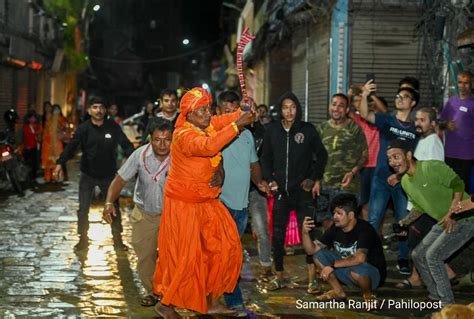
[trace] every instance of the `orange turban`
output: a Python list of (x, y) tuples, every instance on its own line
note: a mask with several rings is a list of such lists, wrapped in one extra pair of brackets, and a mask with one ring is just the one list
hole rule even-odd
[(180, 102), (180, 106), (181, 112), (178, 118), (175, 126), (178, 127), (183, 125), (186, 120), (187, 114), (201, 107), (207, 106), (212, 104), (213, 100), (211, 95), (208, 91), (204, 89), (199, 87), (195, 87), (190, 90), (183, 95)]

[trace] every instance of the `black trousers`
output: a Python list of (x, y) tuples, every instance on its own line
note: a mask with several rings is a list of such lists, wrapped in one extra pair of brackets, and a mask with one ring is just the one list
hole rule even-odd
[(33, 149), (25, 149), (24, 152), (24, 156), (25, 162), (28, 167), (30, 167), (30, 177), (32, 182), (35, 180), (37, 171), (38, 170), (39, 158), (38, 150), (35, 148), (31, 148)]
[[(286, 228), (290, 211), (294, 209), (297, 213), (297, 219), (300, 233), (305, 216), (314, 217), (315, 209), (311, 192), (306, 192), (302, 190), (295, 190), (289, 194), (277, 193), (274, 196), (274, 204), (272, 212), (273, 228), (273, 234), (272, 243), (275, 267), (276, 271), (284, 271), (283, 262), (283, 258), (285, 253), (284, 248), (284, 244), (286, 233)], [(313, 260), (311, 255), (307, 255), (306, 260), (307, 264), (312, 264)]]
[(452, 168), (459, 176), (464, 182), (465, 186), (465, 192), (469, 192), (470, 181), (471, 171), (474, 161), (474, 160), (464, 160), (455, 158), (451, 158), (447, 157), (445, 159), (446, 164)]
[[(87, 233), (89, 228), (89, 223), (88, 216), (95, 186), (98, 186), (103, 194), (107, 194), (108, 188), (115, 176), (100, 178), (95, 178), (81, 172), (81, 175), (79, 183), (79, 199), (78, 222), (78, 234), (82, 237), (87, 237)], [(112, 233), (114, 238), (120, 238), (122, 232), (121, 213), (118, 200), (114, 202), (114, 204), (116, 211), (116, 217), (112, 216)]]

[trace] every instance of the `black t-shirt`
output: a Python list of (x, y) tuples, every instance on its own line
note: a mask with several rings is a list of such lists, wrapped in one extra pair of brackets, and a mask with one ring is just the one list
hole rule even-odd
[(371, 225), (364, 220), (358, 219), (357, 223), (353, 229), (346, 233), (342, 231), (342, 229), (337, 227), (333, 224), (322, 236), (318, 241), (328, 247), (332, 247), (343, 257), (347, 257), (354, 254), (359, 249), (365, 250), (367, 257), (367, 262), (379, 270), (380, 278), (380, 285), (382, 285), (386, 276), (386, 264), (382, 245), (379, 236)]

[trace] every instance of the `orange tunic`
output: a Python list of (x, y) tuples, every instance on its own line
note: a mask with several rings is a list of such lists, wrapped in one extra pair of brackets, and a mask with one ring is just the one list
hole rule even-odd
[(209, 188), (209, 181), (217, 169), (220, 159), (220, 150), (234, 138), (238, 133), (231, 123), (238, 117), (240, 111), (227, 115), (212, 117), (210, 126), (205, 133), (187, 122), (175, 130), (171, 150), (171, 164), (165, 187), (163, 208), (158, 238), (159, 256), (155, 270), (153, 286), (154, 293), (161, 296), (162, 303), (192, 310), (207, 314), (206, 296), (219, 297), (225, 292), (232, 292), (239, 277), (242, 264), (242, 248), (235, 222), (225, 207), (217, 198), (220, 192), (220, 188)]
[(47, 119), (43, 131), (41, 157), (42, 167), (45, 169), (53, 169), (56, 165), (56, 161), (60, 156), (63, 150), (63, 143), (61, 139), (61, 136), (64, 130), (66, 123), (65, 119), (60, 115), (53, 116), (52, 114), (51, 118)]

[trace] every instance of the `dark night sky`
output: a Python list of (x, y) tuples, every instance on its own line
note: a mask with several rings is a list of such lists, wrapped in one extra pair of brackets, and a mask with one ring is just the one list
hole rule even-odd
[[(89, 48), (92, 64), (89, 88), (98, 89), (119, 100), (123, 100), (125, 96), (138, 100), (150, 96), (156, 96), (158, 91), (165, 87), (169, 72), (178, 72), (181, 76), (181, 85), (188, 85), (198, 78), (207, 78), (210, 73), (210, 60), (222, 51), (222, 43), (208, 46), (223, 37), (220, 28), (220, 19), (222, 0), (206, 0), (202, 1), (186, 0), (170, 0), (166, 1), (154, 0), (120, 0), (120, 2), (110, 0), (103, 3), (103, 8), (92, 17), (89, 32), (90, 44)], [(148, 63), (117, 63), (113, 61), (160, 59), (179, 55), (191, 51), (195, 54), (163, 62)], [(181, 41), (187, 37), (192, 43), (188, 46), (184, 46)], [(151, 28), (151, 21), (156, 21), (156, 27)], [(198, 60), (198, 64), (190, 65), (193, 59)], [(191, 74), (193, 69), (198, 75)]]
[(190, 37), (195, 37), (201, 41), (205, 41), (209, 43), (218, 39), (219, 37), (219, 13), (220, 15), (222, 1), (218, 0), (192, 1), (184, 0), (183, 20), (184, 24), (183, 29), (184, 33), (190, 35)]

